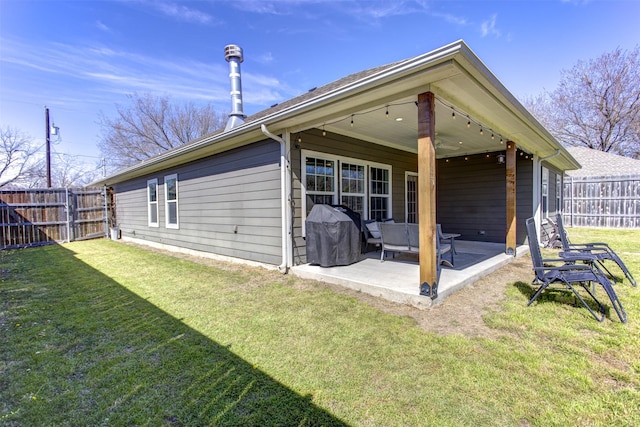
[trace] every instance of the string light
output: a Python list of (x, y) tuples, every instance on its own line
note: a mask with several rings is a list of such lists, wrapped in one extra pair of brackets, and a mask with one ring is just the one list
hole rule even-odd
[[(350, 125), (353, 129), (355, 125), (355, 116), (369, 114), (378, 110), (382, 110), (384, 108), (386, 118), (391, 118), (389, 111), (390, 106), (405, 105), (412, 103), (417, 106), (419, 103), (411, 101), (412, 102), (403, 102), (386, 104), (363, 112), (353, 113), (349, 115), (330, 122), (325, 122), (322, 126), (322, 135), (326, 137), (325, 125), (330, 125), (344, 121), (348, 118), (350, 118)], [(471, 118), (471, 116), (462, 111), (458, 110), (452, 105), (445, 102), (436, 96), (436, 100), (446, 107), (451, 109), (451, 119), (455, 120), (458, 114), (466, 115), (467, 119), (467, 128), (471, 127), (472, 122), (478, 125), (480, 129), (479, 131), (480, 135), (484, 135), (484, 125), (478, 121)], [(498, 136), (500, 144), (505, 144), (505, 141), (500, 133), (496, 133), (493, 129), (489, 128), (491, 132), (491, 139), (494, 140)], [(463, 143), (463, 141), (459, 141), (459, 145)], [(400, 118), (395, 121), (401, 120)]]

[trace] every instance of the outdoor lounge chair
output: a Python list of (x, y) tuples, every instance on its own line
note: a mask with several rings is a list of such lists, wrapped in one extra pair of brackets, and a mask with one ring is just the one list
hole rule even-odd
[[(381, 234), (382, 245), (381, 262), (384, 261), (385, 252), (394, 252), (419, 253), (419, 225), (411, 223), (408, 224), (383, 222), (378, 224)], [(453, 256), (450, 244), (442, 244), (439, 239), (436, 239), (437, 247), (438, 264), (443, 263), (451, 267), (453, 266)], [(447, 260), (442, 259), (442, 255), (448, 252), (451, 254), (451, 263)]]
[(364, 235), (364, 253), (368, 250), (369, 245), (375, 245), (376, 247), (380, 247), (382, 242), (378, 222), (375, 220), (367, 220), (363, 222), (363, 227), (362, 227)]
[(604, 260), (609, 260), (614, 261), (623, 272), (632, 285), (636, 287), (637, 283), (633, 276), (619, 256), (610, 248), (608, 244), (600, 242), (587, 243), (583, 244), (572, 244), (569, 239), (568, 235), (563, 225), (562, 214), (556, 214), (558, 232), (562, 245), (563, 252), (560, 252), (560, 256), (567, 259), (576, 259), (576, 253), (595, 260), (613, 279), (613, 276), (604, 264)]
[[(622, 323), (626, 323), (627, 317), (626, 313), (614, 290), (610, 281), (598, 268), (596, 263), (577, 264), (563, 259), (543, 259), (538, 241), (537, 228), (533, 218), (528, 218), (526, 222), (526, 226), (529, 245), (535, 276), (533, 283), (540, 285), (529, 301), (528, 306), (532, 304), (551, 284), (558, 283), (562, 284), (572, 291), (577, 298), (596, 320), (603, 321), (605, 314), (605, 307), (588, 288), (591, 283), (601, 285), (609, 297), (613, 307)], [(575, 288), (574, 284), (580, 285), (595, 302), (598, 306), (600, 313), (596, 314)], [(552, 265), (548, 263), (559, 263), (559, 265)]]

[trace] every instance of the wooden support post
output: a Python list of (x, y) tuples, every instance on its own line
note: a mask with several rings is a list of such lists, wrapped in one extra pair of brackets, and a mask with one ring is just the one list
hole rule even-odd
[(434, 299), (437, 295), (437, 266), (436, 243), (436, 175), (435, 138), (435, 95), (431, 92), (427, 92), (418, 95), (418, 189), (419, 193), (418, 202), (419, 231), (420, 278), (420, 294), (428, 296)]
[(507, 220), (506, 225), (506, 254), (516, 256), (516, 191), (516, 144), (512, 141), (507, 141), (506, 160), (506, 216)]

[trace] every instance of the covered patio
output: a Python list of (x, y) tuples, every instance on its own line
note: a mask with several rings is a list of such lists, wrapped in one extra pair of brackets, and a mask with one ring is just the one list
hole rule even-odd
[[(413, 306), (420, 309), (425, 309), (441, 302), (450, 295), (460, 289), (471, 284), (514, 260), (513, 255), (505, 254), (504, 243), (494, 243), (462, 240), (456, 242), (456, 250), (455, 263), (453, 267), (442, 266), (437, 298), (420, 295), (420, 288), (415, 284), (419, 282), (420, 270), (418, 255), (404, 254), (389, 255), (381, 263), (379, 250), (364, 253), (360, 261), (347, 266), (323, 267), (316, 265), (305, 264), (293, 267), (290, 272), (299, 277), (316, 280), (335, 285), (341, 286), (399, 303)], [(527, 246), (518, 246), (516, 252), (517, 258), (529, 252)]]
[[(553, 137), (498, 80), (463, 42), (459, 41), (423, 55), (351, 76), (310, 92), (308, 100), (300, 103), (296, 120), (282, 121), (275, 129), (287, 128), (287, 140), (292, 141), (291, 154), (294, 212), (291, 218), (294, 251), (300, 266), (289, 260), (293, 274), (345, 286), (400, 302), (427, 307), (527, 252), (524, 219), (539, 215), (542, 193), (540, 173), (544, 161), (560, 171), (576, 168), (578, 164)], [(419, 224), (419, 253), (408, 259), (406, 255), (381, 263), (375, 259), (366, 258), (347, 267), (321, 267), (305, 264), (306, 217), (314, 204), (344, 205), (361, 215), (361, 219), (381, 221), (391, 218), (398, 222)], [(436, 240), (436, 224), (463, 237), (457, 244), (461, 253), (477, 256), (474, 262), (443, 269), (438, 280)]]

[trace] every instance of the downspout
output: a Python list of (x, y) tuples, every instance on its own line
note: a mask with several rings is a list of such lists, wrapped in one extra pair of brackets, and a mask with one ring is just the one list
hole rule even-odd
[(550, 155), (539, 159), (540, 162), (553, 158), (557, 156), (561, 153), (561, 150), (559, 148), (556, 152)]
[(288, 256), (290, 244), (290, 238), (289, 234), (290, 230), (289, 210), (290, 200), (290, 194), (288, 182), (288, 178), (290, 174), (290, 165), (287, 157), (289, 145), (288, 138), (283, 139), (279, 136), (272, 133), (268, 130), (265, 124), (261, 124), (261, 130), (264, 135), (276, 141), (280, 144), (281, 188), (281, 214), (282, 218), (281, 222), (282, 238), (282, 262), (278, 267), (279, 272), (286, 274), (290, 266), (288, 260)]

